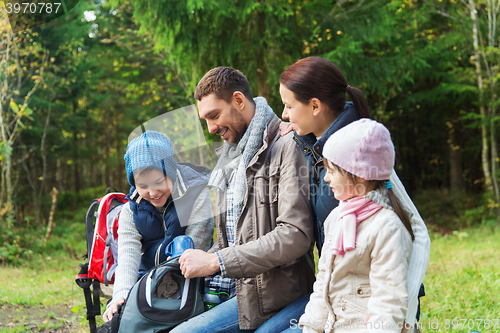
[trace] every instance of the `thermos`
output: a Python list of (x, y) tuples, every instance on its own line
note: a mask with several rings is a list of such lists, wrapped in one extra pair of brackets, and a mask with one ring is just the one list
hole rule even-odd
[(216, 306), (221, 302), (216, 289), (214, 288), (210, 288), (206, 293), (204, 296), (205, 310), (207, 311)]

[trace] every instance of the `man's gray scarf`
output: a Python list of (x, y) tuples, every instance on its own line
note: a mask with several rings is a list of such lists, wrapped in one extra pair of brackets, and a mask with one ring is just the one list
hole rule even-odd
[(230, 144), (224, 141), (223, 149), (216, 166), (209, 181), (208, 186), (213, 187), (221, 191), (226, 191), (232, 171), (236, 170), (235, 178), (234, 197), (234, 221), (238, 221), (242, 211), (243, 203), (246, 193), (246, 177), (245, 172), (252, 158), (263, 145), (263, 135), (268, 122), (275, 113), (267, 103), (266, 99), (262, 97), (256, 97), (254, 100), (256, 104), (256, 108), (255, 113), (245, 133), (238, 144)]

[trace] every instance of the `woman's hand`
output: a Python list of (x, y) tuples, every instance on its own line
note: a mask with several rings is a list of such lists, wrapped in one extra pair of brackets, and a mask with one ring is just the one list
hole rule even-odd
[(119, 305), (124, 303), (125, 299), (123, 297), (119, 297), (117, 301), (112, 303), (103, 314), (103, 318), (104, 322), (107, 322), (111, 320), (113, 316), (117, 311)]
[(295, 126), (293, 123), (285, 122), (281, 122), (279, 127), (281, 132), (281, 136), (284, 136), (294, 130), (295, 130)]

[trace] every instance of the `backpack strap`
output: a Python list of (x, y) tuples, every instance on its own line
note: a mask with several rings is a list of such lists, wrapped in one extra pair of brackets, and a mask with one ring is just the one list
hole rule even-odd
[(103, 274), (105, 286), (108, 286), (108, 279), (107, 275), (108, 275), (106, 270), (107, 266), (107, 260), (108, 254), (111, 244), (111, 240), (112, 234), (108, 233), (107, 235), (105, 251), (104, 250), (103, 265)]
[[(100, 315), (100, 303), (99, 299), (100, 287), (100, 282), (97, 280), (93, 280), (88, 277), (88, 262), (84, 264), (80, 264), (81, 269), (75, 280), (78, 286), (82, 288), (84, 292), (85, 299), (87, 311), (87, 318), (89, 322), (90, 330), (91, 333), (96, 333), (96, 316)], [(90, 285), (93, 285), (93, 301), (92, 296), (90, 289)]]
[(93, 241), (94, 221), (94, 216), (96, 209), (99, 205), (99, 203), (98, 199), (94, 199), (91, 204), (87, 212), (86, 217), (86, 230), (87, 252), (87, 257), (90, 259), (92, 248)]
[(89, 289), (84, 289), (84, 292), (87, 305), (87, 320), (88, 318), (91, 333), (96, 333), (96, 316), (99, 316), (101, 314), (100, 309), (99, 292), (100, 294), (100, 284), (99, 280), (93, 280), (93, 301), (92, 301)]

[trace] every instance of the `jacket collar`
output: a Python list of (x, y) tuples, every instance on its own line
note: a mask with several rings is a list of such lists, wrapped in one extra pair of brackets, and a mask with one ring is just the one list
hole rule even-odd
[(338, 130), (343, 127), (359, 119), (359, 114), (352, 102), (346, 102), (343, 112), (339, 114), (339, 115), (332, 123), (317, 142), (315, 143), (313, 148), (315, 152), (322, 156), (323, 147), (330, 136)]
[(310, 133), (305, 135), (299, 135), (295, 132), (294, 131), (294, 135), (299, 141), (301, 143), (306, 147), (312, 150), (317, 140), (314, 134)]
[(248, 166), (249, 167), (255, 163), (258, 159), (261, 153), (265, 151), (268, 147), (276, 135), (279, 130), (279, 126), (281, 122), (280, 118), (275, 115), (273, 115), (266, 125), (266, 129), (264, 130), (263, 139), (263, 144), (261, 148), (257, 151), (251, 160)]
[[(263, 146), (258, 150), (259, 151), (255, 154), (258, 155), (268, 147), (269, 143), (276, 133), (277, 130), (279, 130), (279, 126), (281, 122), (281, 120), (275, 115), (273, 115), (266, 125), (266, 128), (264, 132), (263, 139)], [(221, 146), (215, 149), (215, 153), (216, 153), (219, 158), (223, 150), (223, 145), (221, 145)]]

